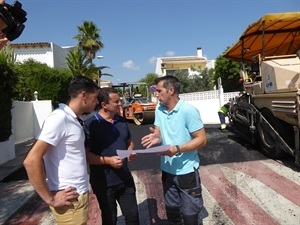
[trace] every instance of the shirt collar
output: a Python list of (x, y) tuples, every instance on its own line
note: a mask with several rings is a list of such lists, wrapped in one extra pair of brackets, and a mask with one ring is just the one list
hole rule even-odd
[(179, 99), (179, 100), (173, 109), (169, 112), (167, 110), (165, 106), (160, 103), (160, 105), (165, 113), (172, 113), (173, 111), (177, 112), (180, 108), (183, 102), (183, 100)]
[[(99, 122), (107, 122), (110, 123), (104, 119), (99, 113), (95, 113), (95, 116)], [(119, 121), (119, 117), (116, 115), (115, 115), (113, 120), (113, 124)]]
[(76, 114), (75, 114), (69, 106), (63, 103), (60, 103), (59, 105), (59, 109), (60, 109), (69, 114), (75, 118), (77, 118)]

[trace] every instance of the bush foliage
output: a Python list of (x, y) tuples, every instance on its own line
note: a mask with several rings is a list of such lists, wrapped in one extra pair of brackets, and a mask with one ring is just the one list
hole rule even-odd
[(17, 84), (18, 94), (17, 100), (21, 100), (29, 101), (34, 100), (34, 92), (37, 91), (39, 100), (51, 100), (55, 109), (59, 103), (68, 101), (68, 96), (67, 89), (70, 82), (73, 76), (69, 70), (63, 69), (51, 68), (46, 65), (35, 61), (31, 59), (23, 63), (16, 66), (19, 78), (19, 83)]
[(12, 133), (12, 116), (11, 112), (12, 106), (12, 98), (17, 95), (16, 94), (15, 90), (15, 86), (18, 80), (17, 75), (14, 70), (13, 65), (14, 64), (9, 63), (7, 59), (5, 54), (0, 53), (0, 100), (1, 104), (0, 111), (0, 142), (7, 141), (11, 135)]

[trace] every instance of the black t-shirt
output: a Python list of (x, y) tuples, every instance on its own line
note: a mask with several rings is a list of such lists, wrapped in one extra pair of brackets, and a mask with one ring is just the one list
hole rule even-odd
[[(86, 137), (85, 143), (86, 147), (89, 147), (91, 152), (98, 155), (105, 156), (117, 156), (116, 150), (127, 150), (127, 141), (131, 139), (131, 134), (128, 127), (126, 120), (116, 115), (112, 124), (104, 119), (97, 113), (85, 121), (85, 125), (84, 125)], [(96, 180), (99, 185), (109, 187), (122, 184), (132, 179), (132, 176), (127, 165), (127, 158), (123, 160), (123, 166), (119, 169), (115, 169), (108, 165), (90, 165), (90, 179)]]

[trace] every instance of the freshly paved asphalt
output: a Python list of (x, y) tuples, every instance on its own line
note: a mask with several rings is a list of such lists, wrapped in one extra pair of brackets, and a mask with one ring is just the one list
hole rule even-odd
[[(292, 158), (288, 158), (284, 161), (276, 161), (268, 159), (230, 131), (226, 133), (220, 131), (216, 125), (205, 125), (209, 144), (199, 151), (201, 163), (200, 171), (203, 189), (203, 195), (205, 206), (202, 215), (204, 225), (218, 224), (235, 225), (263, 225), (267, 224), (300, 225), (300, 196), (298, 191), (300, 186), (299, 169), (294, 167)], [(26, 173), (22, 165), (23, 160), (30, 146), (31, 141), (16, 146), (17, 157), (13, 160), (0, 166), (0, 224), (11, 225), (52, 225), (56, 224), (47, 206), (34, 191), (27, 179)], [(128, 164), (133, 174), (136, 183), (141, 225), (160, 224), (166, 224), (166, 218), (162, 193), (162, 187), (160, 178), (159, 159), (155, 154), (139, 154), (136, 160)], [(88, 225), (101, 225), (100, 211), (95, 197), (91, 191), (89, 218)], [(150, 125), (137, 126), (129, 123), (136, 149), (141, 149), (140, 138), (149, 132)], [(125, 225), (123, 216), (119, 216), (119, 225)]]

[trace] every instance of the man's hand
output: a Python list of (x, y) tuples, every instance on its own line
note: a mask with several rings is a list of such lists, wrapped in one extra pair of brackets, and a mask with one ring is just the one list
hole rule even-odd
[(174, 146), (170, 146), (168, 150), (157, 154), (160, 156), (167, 156), (171, 157), (177, 154), (177, 148)]
[(123, 163), (119, 156), (113, 156), (109, 157), (106, 157), (110, 160), (108, 160), (107, 164), (116, 169), (118, 169), (122, 167)]
[(151, 127), (149, 128), (151, 133), (143, 137), (142, 136), (141, 143), (144, 147), (149, 148), (154, 145), (157, 144), (159, 144), (161, 141), (160, 137), (160, 133), (158, 129), (155, 129)]
[[(9, 40), (5, 37), (5, 34), (0, 31), (0, 50), (6, 45)], [(1, 23), (0, 26), (1, 28)]]
[(134, 161), (136, 159), (137, 155), (136, 153), (132, 153), (128, 158), (128, 161)]
[(55, 192), (51, 192), (53, 193), (53, 197), (52, 201), (48, 202), (49, 205), (55, 208), (57, 207), (68, 206), (72, 204), (71, 200), (77, 199), (79, 197), (79, 193), (76, 192), (76, 188), (74, 187), (69, 187), (65, 189), (60, 191)]
[(9, 40), (5, 37), (6, 38), (0, 38), (0, 50), (6, 45)]

